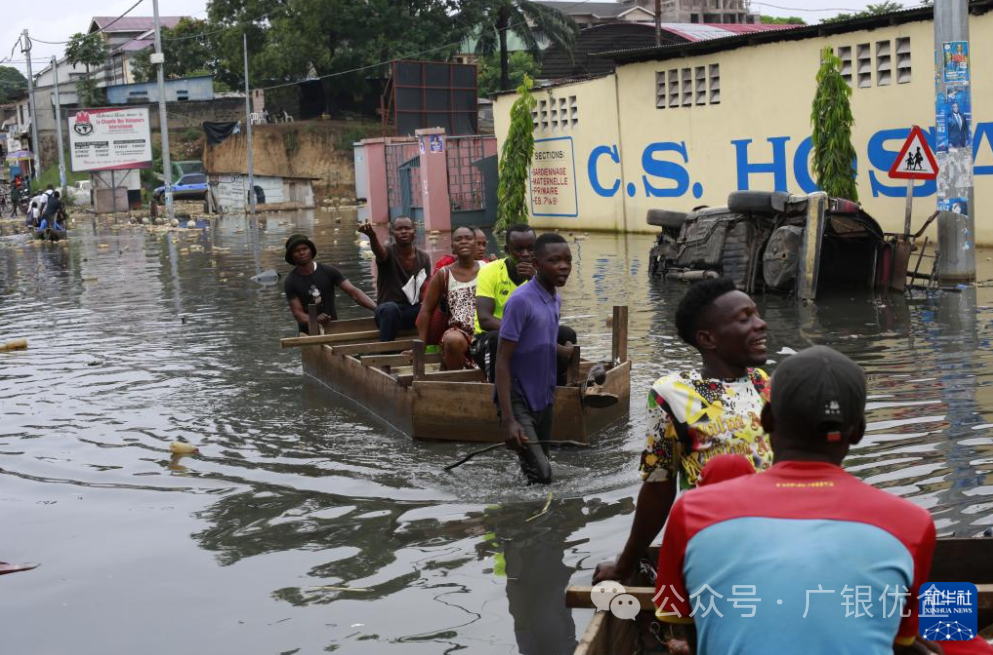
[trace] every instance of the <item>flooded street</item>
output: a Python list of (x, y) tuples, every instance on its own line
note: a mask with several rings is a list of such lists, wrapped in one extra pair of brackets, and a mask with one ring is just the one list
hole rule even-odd
[[(258, 287), (244, 219), (220, 218), (212, 230), (153, 233), (141, 227), (94, 225), (80, 213), (68, 246), (36, 244), (24, 236), (0, 236), (0, 342), (27, 337), (30, 350), (0, 354), (0, 561), (42, 563), (39, 569), (0, 578), (5, 653), (57, 654), (292, 653), (492, 653), (569, 654), (592, 612), (565, 610), (561, 596), (567, 583), (587, 584), (597, 562), (615, 556), (627, 537), (639, 482), (637, 464), (644, 437), (645, 392), (664, 371), (698, 365), (698, 355), (676, 338), (672, 314), (685, 287), (648, 279), (649, 235), (592, 235), (572, 243), (576, 267), (563, 295), (563, 323), (577, 329), (586, 358), (607, 359), (611, 337), (604, 321), (615, 304), (630, 305), (631, 415), (595, 438), (592, 450), (553, 453), (557, 481), (548, 489), (521, 487), (516, 458), (502, 449), (485, 454), (447, 474), (441, 470), (479, 445), (415, 442), (302, 376), (299, 351), (280, 350), (278, 340), (296, 333), (281, 287)], [(993, 288), (968, 288), (953, 293), (825, 298), (799, 311), (791, 298), (757, 298), (769, 328), (773, 361), (813, 344), (828, 344), (855, 359), (870, 375), (869, 432), (845, 463), (857, 476), (930, 509), (941, 535), (975, 536), (993, 524)], [(331, 213), (307, 212), (264, 216), (262, 267), (288, 272), (281, 245), (295, 231), (314, 236), (319, 261), (336, 264), (359, 288), (372, 292), (371, 258), (356, 243), (354, 212), (336, 224)], [(167, 445), (182, 437), (200, 446), (200, 456), (171, 457)], [(370, 315), (339, 293), (337, 310), (343, 319)], [(993, 278), (992, 253), (981, 253), (979, 279)], [(548, 513), (529, 521), (545, 504), (552, 491)]]

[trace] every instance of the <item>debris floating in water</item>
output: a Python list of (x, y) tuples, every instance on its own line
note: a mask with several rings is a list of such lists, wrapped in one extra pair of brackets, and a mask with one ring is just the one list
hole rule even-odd
[(0, 352), (19, 350), (28, 349), (28, 340), (23, 338), (0, 344)]
[(170, 443), (169, 449), (173, 454), (199, 454), (199, 451), (197, 447), (187, 442), (177, 441)]
[(553, 497), (553, 493), (549, 491), (546, 502), (542, 510), (538, 513), (528, 518), (525, 522), (529, 522), (534, 520), (538, 518), (547, 513), (551, 502)]

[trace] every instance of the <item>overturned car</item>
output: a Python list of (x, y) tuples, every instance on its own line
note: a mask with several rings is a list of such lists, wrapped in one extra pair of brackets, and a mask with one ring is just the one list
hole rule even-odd
[(855, 202), (828, 197), (824, 194), (797, 195), (775, 192), (741, 191), (729, 194), (727, 207), (699, 209), (690, 213), (656, 210), (648, 211), (647, 223), (662, 229), (650, 254), (650, 272), (665, 278), (690, 281), (723, 275), (731, 277), (742, 290), (753, 293), (767, 290), (785, 292), (808, 290), (802, 297), (812, 298), (820, 290), (828, 288), (863, 289), (886, 288), (906, 273), (906, 260), (900, 272), (895, 272), (894, 260), (895, 242), (888, 241), (878, 223)]

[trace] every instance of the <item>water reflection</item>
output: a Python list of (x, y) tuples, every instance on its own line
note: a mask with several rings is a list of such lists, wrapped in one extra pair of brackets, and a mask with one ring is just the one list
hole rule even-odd
[[(604, 321), (614, 304), (630, 305), (631, 415), (601, 433), (591, 449), (554, 451), (557, 479), (548, 513), (529, 521), (545, 504), (547, 490), (521, 488), (513, 455), (496, 450), (446, 474), (441, 469), (474, 448), (468, 445), (412, 442), (318, 385), (301, 381), (298, 353), (278, 349), (277, 341), (295, 330), (280, 288), (261, 288), (249, 281), (254, 264), (244, 217), (217, 219), (210, 229), (164, 233), (98, 221), (77, 226), (68, 245), (42, 245), (21, 236), (0, 237), (0, 340), (27, 336), (30, 350), (0, 356), (0, 504), (8, 525), (0, 559), (43, 562), (43, 567), (5, 583), (0, 608), (12, 628), (4, 638), (10, 652), (68, 652), (81, 642), (101, 643), (108, 610), (118, 617), (118, 637), (153, 655), (188, 649), (212, 651), (385, 652), (570, 652), (589, 614), (567, 612), (560, 603), (564, 585), (589, 581), (591, 567), (620, 550), (630, 525), (648, 385), (665, 371), (697, 366), (699, 356), (675, 337), (673, 310), (685, 287), (646, 279), (651, 236), (572, 234), (576, 270), (564, 293), (563, 315), (580, 334), (585, 355), (607, 358), (611, 335)], [(993, 315), (991, 290), (969, 288), (957, 293), (824, 297), (805, 308), (777, 295), (758, 299), (769, 326), (773, 360), (813, 344), (830, 344), (862, 364), (869, 376), (868, 434), (847, 462), (854, 474), (931, 509), (942, 533), (976, 535), (993, 523), (993, 407), (990, 339)], [(356, 241), (354, 213), (303, 212), (261, 216), (261, 266), (286, 272), (281, 245), (292, 232), (312, 234), (322, 260), (337, 265), (354, 284), (371, 292), (374, 266)], [(141, 607), (159, 607), (188, 630), (151, 641)], [(71, 631), (46, 631), (40, 608), (72, 607)], [(202, 456), (172, 458), (166, 446), (179, 437), (200, 445)], [(436, 256), (448, 249), (447, 236), (422, 241)], [(362, 310), (342, 302), (342, 317), (362, 317)], [(86, 547), (64, 548), (65, 535)], [(142, 599), (121, 607), (120, 598)]]

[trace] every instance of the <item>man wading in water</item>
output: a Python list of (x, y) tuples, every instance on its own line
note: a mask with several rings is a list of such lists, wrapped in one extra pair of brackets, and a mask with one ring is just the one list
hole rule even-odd
[(691, 287), (680, 301), (675, 319), (678, 335), (700, 352), (703, 366), (700, 370), (669, 374), (656, 381), (649, 392), (647, 446), (641, 457), (640, 467), (643, 481), (629, 538), (618, 561), (597, 564), (593, 584), (605, 580), (626, 582), (636, 570), (638, 563), (665, 523), (677, 493), (696, 486), (701, 469), (712, 458), (722, 453), (737, 453), (745, 456), (758, 471), (769, 467), (772, 457), (768, 439), (761, 425), (761, 413), (769, 398), (768, 376), (758, 367), (766, 362), (766, 324), (760, 317), (754, 301), (726, 277), (698, 283)]
[(318, 250), (310, 239), (300, 234), (294, 234), (285, 243), (285, 260), (296, 267), (286, 277), (284, 287), (292, 315), (297, 320), (299, 331), (307, 334), (309, 330), (309, 317), (307, 305), (318, 304), (318, 322), (322, 327), (337, 319), (335, 304), (335, 286), (339, 288), (354, 299), (357, 304), (374, 312), (377, 306), (364, 292), (352, 285), (335, 266), (314, 262)]
[(523, 472), (530, 484), (549, 484), (552, 480), (547, 441), (551, 440), (557, 361), (571, 359), (573, 344), (557, 345), (561, 300), (555, 289), (565, 285), (573, 267), (570, 247), (560, 235), (550, 233), (539, 236), (534, 245), (535, 277), (515, 291), (504, 308), (500, 327), (496, 366), (495, 398), (508, 449), (517, 450)]

